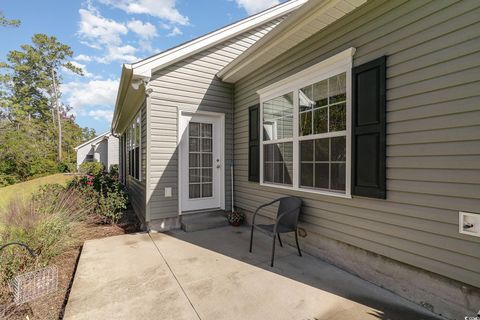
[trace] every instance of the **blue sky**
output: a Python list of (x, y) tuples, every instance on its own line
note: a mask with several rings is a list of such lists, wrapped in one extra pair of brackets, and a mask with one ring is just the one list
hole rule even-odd
[(74, 52), (74, 62), (84, 70), (85, 76), (81, 77), (64, 72), (62, 88), (64, 103), (71, 106), (78, 122), (82, 127), (87, 126), (96, 129), (97, 133), (107, 131), (110, 127), (110, 121), (113, 111), (121, 68), (121, 64), (135, 61), (157, 53), (238, 20), (284, 1), (285, 0), (85, 0), (81, 1), (67, 0), (32, 0), (28, 1), (10, 0), (1, 0), (0, 9), (9, 19), (19, 19), (23, 22), (19, 28), (1, 28), (0, 33), (0, 60), (4, 61), (9, 50), (18, 49), (21, 44), (30, 42), (31, 36), (36, 33), (43, 33), (56, 36), (60, 41), (71, 46)]

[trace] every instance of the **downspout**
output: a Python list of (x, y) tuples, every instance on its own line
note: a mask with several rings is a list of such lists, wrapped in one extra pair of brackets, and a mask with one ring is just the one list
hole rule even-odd
[(151, 169), (151, 94), (154, 92), (149, 83), (150, 82), (145, 82), (145, 89), (146, 101), (145, 105), (146, 111), (146, 153), (145, 176), (145, 211), (145, 221), (148, 228), (148, 224), (151, 220), (151, 213), (150, 202), (151, 196), (150, 191)]

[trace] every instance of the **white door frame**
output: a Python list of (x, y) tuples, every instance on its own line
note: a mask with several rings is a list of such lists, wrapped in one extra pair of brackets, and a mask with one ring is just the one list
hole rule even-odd
[(218, 118), (220, 121), (220, 132), (219, 136), (220, 146), (220, 171), (219, 175), (220, 191), (220, 209), (225, 210), (225, 167), (226, 163), (225, 158), (225, 114), (223, 113), (202, 111), (189, 111), (178, 108), (177, 125), (178, 130), (177, 135), (178, 163), (177, 161), (178, 177), (177, 183), (178, 193), (178, 214), (181, 215), (183, 211), (182, 206), (182, 196), (188, 195), (188, 190), (183, 190), (182, 183), (182, 178), (184, 174), (189, 174), (182, 170), (183, 151), (183, 146), (181, 142), (182, 137), (186, 130), (191, 118), (196, 115), (206, 116)]

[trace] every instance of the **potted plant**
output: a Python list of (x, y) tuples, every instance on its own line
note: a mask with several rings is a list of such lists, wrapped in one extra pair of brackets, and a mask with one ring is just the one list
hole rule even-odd
[(239, 226), (243, 223), (245, 219), (245, 214), (242, 212), (238, 211), (234, 211), (229, 213), (228, 212), (227, 218), (228, 222), (233, 226)]

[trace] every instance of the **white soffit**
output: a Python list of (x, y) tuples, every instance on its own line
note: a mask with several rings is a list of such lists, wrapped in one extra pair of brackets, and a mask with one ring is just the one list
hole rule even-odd
[(366, 2), (368, 0), (311, 0), (295, 12), (284, 21), (239, 56), (217, 74), (224, 82), (234, 83), (252, 72), (260, 66), (267, 63), (301, 42), (354, 10)]

